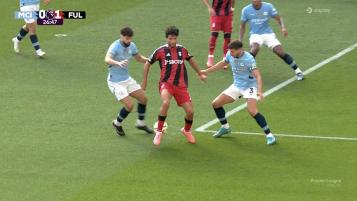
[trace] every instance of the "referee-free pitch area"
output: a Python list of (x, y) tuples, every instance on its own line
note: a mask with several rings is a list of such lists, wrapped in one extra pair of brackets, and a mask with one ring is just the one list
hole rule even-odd
[[(172, 102), (168, 118), (169, 129), (158, 150), (152, 146), (153, 136), (144, 134), (134, 128), (136, 113), (131, 114), (124, 124), (127, 136), (122, 139), (114, 133), (110, 123), (121, 106), (109, 92), (106, 82), (107, 71), (103, 60), (108, 46), (118, 37), (120, 26), (129, 25), (135, 30), (134, 39), (141, 53), (148, 56), (160, 45), (165, 42), (164, 31), (166, 26), (175, 25), (180, 28), (180, 41), (197, 59), (203, 68), (206, 62), (209, 31), (207, 8), (199, 1), (162, 1), (158, 0), (106, 1), (89, 0), (83, 1), (52, 1), (48, 8), (64, 10), (86, 10), (87, 20), (65, 21), (65, 26), (53, 27), (38, 27), (38, 34), (42, 49), (48, 53), (45, 59), (36, 59), (28, 37), (22, 43), (20, 56), (13, 53), (11, 41), (23, 23), (12, 18), (18, 2), (1, 2), (2, 14), (0, 38), (0, 201), (47, 200), (83, 201), (134, 200), (254, 200), (293, 201), (318, 200), (355, 200), (357, 183), (356, 169), (357, 139), (356, 68), (357, 50), (353, 50), (310, 74), (301, 82), (294, 82), (267, 97), (265, 101), (259, 105), (274, 133), (290, 135), (332, 137), (337, 138), (298, 138), (278, 136), (278, 145), (266, 146), (264, 136), (238, 134), (261, 133), (254, 120), (243, 110), (230, 116), (228, 120), (235, 134), (219, 139), (212, 139), (210, 130), (218, 129), (218, 124), (212, 125), (203, 132), (194, 132), (197, 140), (197, 145), (188, 144), (179, 132), (184, 122), (184, 112)], [(274, 0), (273, 3), (283, 17), (290, 34), (288, 38), (282, 38), (275, 21), (270, 22), (286, 50), (291, 54), (302, 69), (306, 70), (356, 43), (357, 37), (355, 25), (357, 2), (350, 0), (337, 1), (331, 0), (320, 1), (294, 0), (290, 1)], [(209, 102), (232, 83), (232, 76), (229, 70), (209, 75), (207, 84), (201, 83), (193, 72), (189, 69), (189, 87), (195, 108), (194, 129), (216, 118)], [(267, 49), (263, 48), (256, 59), (262, 74), (266, 91), (293, 76), (292, 72), (283, 62)], [(151, 125), (156, 121), (160, 103), (157, 86), (159, 67), (155, 64), (151, 69), (147, 93), (149, 98), (147, 122)], [(240, 10), (250, 1), (236, 2), (233, 38), (237, 38)], [(130, 67), (131, 74), (136, 80), (141, 81), (143, 66), (133, 61)], [(222, 57), (221, 48), (223, 37), (221, 33), (216, 52), (217, 61)], [(225, 107), (228, 112), (244, 102), (238, 102)], [(66, 34), (66, 37), (56, 37), (55, 34)]]

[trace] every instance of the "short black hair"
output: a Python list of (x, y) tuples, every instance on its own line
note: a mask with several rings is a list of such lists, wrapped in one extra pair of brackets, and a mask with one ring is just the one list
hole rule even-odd
[(169, 35), (179, 36), (179, 29), (175, 26), (170, 26), (168, 28), (167, 26), (165, 33), (167, 39)]
[(134, 35), (134, 31), (129, 27), (125, 27), (121, 29), (120, 32), (121, 35), (124, 36), (132, 37)]
[(238, 40), (233, 40), (235, 41), (230, 42), (228, 46), (228, 49), (239, 49), (243, 47), (243, 43), (242, 42)]

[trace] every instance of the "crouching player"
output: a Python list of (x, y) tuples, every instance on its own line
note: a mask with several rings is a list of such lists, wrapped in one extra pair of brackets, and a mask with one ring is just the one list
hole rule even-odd
[(222, 126), (212, 137), (220, 137), (231, 132), (231, 130), (226, 118), (223, 106), (229, 103), (231, 103), (241, 98), (245, 98), (247, 100), (248, 110), (249, 114), (253, 117), (266, 134), (267, 144), (271, 145), (276, 143), (276, 139), (271, 132), (267, 123), (263, 115), (258, 112), (257, 104), (258, 96), (263, 101), (262, 85), (263, 85), (260, 73), (256, 65), (254, 57), (248, 52), (244, 51), (242, 47), (244, 45), (239, 40), (235, 40), (228, 45), (229, 50), (226, 55), (225, 59), (224, 59), (210, 68), (202, 71), (201, 71), (204, 75), (219, 69), (223, 69), (225, 65), (230, 64), (232, 69), (234, 82), (231, 86), (221, 93), (212, 103), (216, 115), (222, 125)]
[(120, 111), (116, 119), (111, 122), (118, 135), (125, 136), (125, 133), (122, 127), (122, 123), (123, 121), (133, 109), (133, 102), (130, 97), (130, 96), (134, 98), (138, 101), (137, 112), (138, 110), (138, 119), (136, 123), (136, 128), (143, 130), (148, 133), (152, 135), (153, 130), (146, 126), (144, 119), (145, 118), (147, 99), (144, 90), (142, 90), (140, 85), (129, 75), (129, 61), (133, 56), (139, 63), (145, 63), (148, 59), (140, 54), (138, 52), (136, 45), (132, 41), (133, 31), (130, 27), (126, 27), (121, 29), (120, 34), (121, 32), (120, 39), (113, 42), (109, 48), (105, 58), (105, 63), (107, 63), (109, 69), (108, 80), (107, 80), (110, 91), (116, 96), (117, 100), (123, 103), (124, 107)]

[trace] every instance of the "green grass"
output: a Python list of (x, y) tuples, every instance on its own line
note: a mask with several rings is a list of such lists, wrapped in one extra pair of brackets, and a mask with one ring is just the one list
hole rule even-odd
[[(234, 135), (214, 141), (208, 133), (196, 133), (198, 144), (193, 146), (186, 143), (178, 131), (183, 123), (183, 110), (171, 105), (168, 119), (169, 131), (159, 151), (152, 146), (152, 136), (146, 136), (134, 128), (135, 113), (131, 114), (124, 125), (129, 136), (123, 138), (117, 137), (109, 124), (121, 107), (110, 93), (106, 84), (106, 68), (103, 61), (105, 53), (111, 42), (117, 38), (120, 26), (129, 25), (135, 29), (135, 41), (141, 53), (147, 55), (164, 42), (163, 31), (166, 26), (176, 24), (181, 30), (180, 42), (188, 48), (203, 67), (205, 63), (209, 33), (207, 12), (200, 1), (162, 1), (158, 0), (108, 1), (87, 0), (77, 1), (53, 1), (50, 7), (65, 10), (86, 10), (88, 19), (81, 21), (65, 21), (65, 25), (60, 27), (39, 27), (38, 33), (42, 47), (48, 54), (46, 59), (40, 60), (35, 57), (28, 38), (21, 44), (22, 52), (19, 56), (13, 53), (10, 40), (17, 32), (23, 21), (13, 20), (13, 13), (17, 9), (17, 2), (1, 2), (3, 14), (0, 23), (0, 112), (0, 201), (21, 200), (70, 200), (279, 200), (354, 200), (356, 184), (355, 168), (356, 142), (284, 138), (280, 138), (277, 146), (267, 148), (263, 137)], [(267, 98), (260, 108), (275, 133), (333, 136), (356, 137), (356, 116), (355, 63), (357, 52), (353, 52), (313, 73), (303, 82), (295, 83)], [(357, 4), (354, 0), (296, 1), (275, 0), (274, 4), (285, 19), (290, 35), (286, 40), (277, 32), (285, 48), (296, 60), (303, 70), (331, 56), (357, 41), (356, 29), (353, 23), (357, 18), (355, 11)], [(196, 111), (194, 126), (199, 126), (216, 117), (210, 107), (211, 100), (232, 82), (230, 71), (223, 71), (212, 75), (206, 85), (200, 82), (190, 69), (190, 89)], [(256, 59), (261, 69), (267, 89), (292, 76), (291, 70), (265, 47)], [(158, 66), (154, 65), (151, 72), (147, 94), (149, 98), (147, 123), (152, 124), (156, 121), (160, 101), (157, 90)], [(255, 122), (243, 111), (229, 118), (234, 131), (260, 132)], [(142, 76), (142, 65), (134, 62), (130, 69), (134, 78), (140, 81)], [(306, 7), (331, 9), (331, 13), (306, 13)], [(237, 38), (239, 12), (235, 12), (234, 37)], [(217, 58), (221, 58), (222, 34), (217, 47)], [(66, 33), (69, 37), (59, 38), (53, 37), (57, 33)], [(237, 11), (249, 1), (237, 2)], [(236, 103), (227, 106), (227, 110), (236, 107)], [(340, 16), (348, 16), (344, 21)]]

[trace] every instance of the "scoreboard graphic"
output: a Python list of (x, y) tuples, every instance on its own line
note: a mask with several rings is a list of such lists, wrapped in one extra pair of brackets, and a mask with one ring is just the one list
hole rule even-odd
[(86, 12), (84, 11), (71, 11), (51, 10), (40, 10), (36, 12), (18, 11), (15, 12), (15, 19), (37, 19), (37, 24), (40, 25), (63, 25), (64, 21), (64, 19), (68, 19), (77, 20), (86, 19)]

